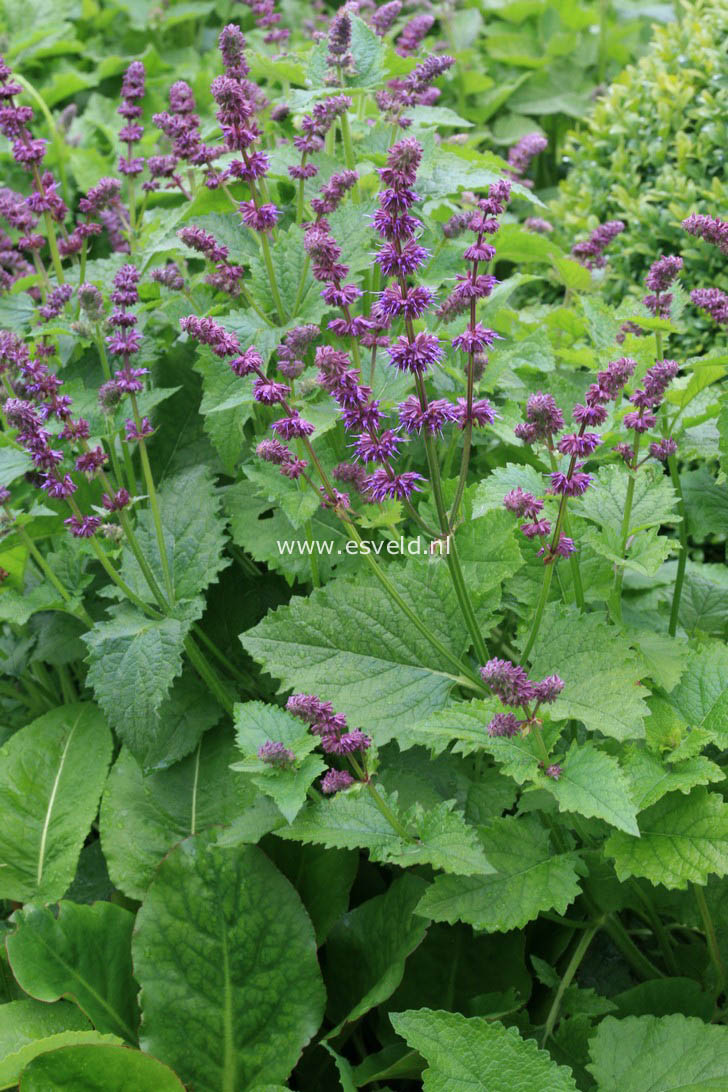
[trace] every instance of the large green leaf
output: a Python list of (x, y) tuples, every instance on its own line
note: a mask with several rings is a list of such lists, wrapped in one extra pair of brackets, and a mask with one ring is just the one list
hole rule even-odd
[(423, 879), (412, 874), (406, 874), (393, 881), (385, 893), (369, 899), (342, 917), (332, 930), (327, 943), (327, 985), (330, 1017), (337, 1023), (353, 1022), (390, 997), (402, 980), (407, 958), (421, 943), (427, 931), (427, 924), (423, 917), (415, 916), (414, 911), (427, 886)]
[(142, 1047), (171, 1066), (197, 1092), (242, 1092), (258, 1083), (286, 1080), (302, 1049), (319, 1028), (324, 1000), (313, 929), (295, 890), (256, 846), (222, 849), (212, 844), (211, 837), (203, 834), (183, 841), (162, 862), (139, 912), (133, 946), (134, 968), (141, 986)]
[(548, 833), (534, 816), (520, 818), (508, 817), (494, 820), (482, 829), (484, 848), (496, 872), (487, 876), (438, 876), (425, 893), (418, 907), (418, 912), (437, 921), (464, 921), (479, 930), (491, 932), (522, 928), (544, 910), (554, 910), (562, 914), (579, 893), (577, 870), (579, 859), (575, 853), (554, 854), (550, 846)]
[(644, 718), (650, 713), (644, 699), (648, 695), (640, 684), (640, 657), (621, 641), (602, 613), (581, 614), (575, 609), (553, 604), (545, 610), (537, 640), (531, 655), (531, 676), (538, 678), (557, 672), (565, 684), (562, 694), (549, 709), (550, 718), (560, 720), (574, 718), (582, 721), (589, 730), (597, 731), (620, 740), (644, 737)]
[(592, 1063), (587, 1067), (596, 1079), (599, 1092), (706, 1092), (728, 1088), (728, 1029), (724, 1026), (711, 1026), (697, 1018), (675, 1014), (664, 1016), (635, 1016), (620, 1020), (607, 1016), (599, 1025), (589, 1044)]
[(630, 784), (630, 792), (639, 812), (655, 803), (662, 797), (668, 793), (676, 791), (687, 793), (697, 785), (705, 785), (724, 780), (725, 775), (721, 767), (706, 757), (701, 755), (690, 757), (683, 761), (662, 761), (657, 755), (645, 750), (633, 750), (624, 760), (624, 769)]
[(122, 1046), (100, 1045), (65, 1046), (38, 1056), (23, 1072), (20, 1086), (21, 1092), (121, 1092), (173, 1092), (184, 1092), (182, 1082), (167, 1066), (149, 1055)]
[(359, 865), (359, 854), (353, 851), (330, 849), (317, 845), (306, 845), (278, 839), (269, 839), (266, 845), (266, 853), (283, 873), (295, 886), (314, 925), (319, 946), (323, 944), (335, 922), (346, 912), (349, 904), (350, 890), (356, 877)]
[(116, 886), (131, 898), (142, 900), (160, 861), (179, 840), (215, 825), (230, 823), (235, 817), (250, 808), (256, 794), (241, 777), (232, 773), (229, 768), (237, 753), (228, 730), (219, 729), (205, 734), (193, 754), (169, 769), (144, 777), (141, 768), (129, 751), (123, 748), (110, 773), (101, 808), (101, 839), (110, 875)]
[(112, 752), (112, 737), (98, 708), (89, 702), (60, 707), (32, 722), (13, 735), (0, 752), (0, 897), (23, 902), (31, 900), (54, 901), (62, 897), (73, 879), (80, 851), (96, 813)]
[(34, 1000), (22, 999), (0, 1005), (0, 1088), (4, 1089), (16, 1085), (20, 1073), (25, 1063), (39, 1050), (49, 1049), (44, 1040), (52, 1041), (68, 1032), (91, 1032), (90, 1024), (76, 1006), (66, 1002), (50, 1005)]
[(158, 619), (148, 617), (132, 605), (125, 603), (114, 607), (108, 620), (97, 623), (83, 638), (89, 650), (89, 664), (88, 681), (111, 724), (122, 740), (144, 763), (150, 753), (157, 754), (155, 731), (158, 713), (175, 677), (181, 672), (183, 645), (191, 624), (201, 611), (201, 600), (195, 600), (177, 608), (175, 614)]
[(423, 1009), (391, 1014), (390, 1019), (396, 1031), (426, 1059), (427, 1067), (423, 1075), (423, 1092), (578, 1092), (570, 1070), (553, 1062), (548, 1053), (539, 1049), (534, 1041), (522, 1039), (516, 1028), (478, 1018), (467, 1018), (459, 1013)]
[(715, 643), (707, 647), (690, 653), (686, 669), (678, 685), (669, 695), (669, 700), (680, 712), (692, 728), (700, 727), (718, 733), (723, 741), (728, 741), (728, 649), (724, 644)]
[(636, 809), (630, 794), (629, 783), (616, 758), (607, 754), (590, 741), (580, 743), (574, 742), (565, 756), (558, 761), (562, 771), (558, 780), (544, 776), (542, 783), (558, 801), (559, 810), (602, 819), (621, 830), (638, 837), (639, 831), (636, 819)]
[(134, 981), (131, 960), (131, 939), (135, 915), (119, 906), (105, 901), (86, 906), (62, 900), (57, 917), (49, 908), (30, 906), (16, 913), (17, 930), (7, 938), (6, 945), (12, 970), (20, 986), (31, 996), (48, 1003), (63, 998), (74, 1001), (99, 1031), (115, 1034), (133, 1043), (137, 1042), (138, 1011), (136, 996), (138, 987)]
[[(283, 816), (290, 822), (294, 820), (306, 800), (307, 793), (314, 779), (327, 768), (321, 756), (312, 754), (319, 741), (302, 721), (281, 708), (260, 702), (246, 702), (235, 707), (236, 741), (244, 756), (243, 760), (233, 764), (233, 771), (246, 773), (250, 781), (262, 792), (271, 797)], [(281, 743), (295, 756), (291, 764), (281, 768), (264, 763), (258, 756), (258, 749), (268, 742)]]
[[(212, 474), (205, 465), (188, 468), (164, 481), (159, 491), (159, 503), (169, 566), (176, 597), (180, 600), (192, 599), (216, 580), (219, 573), (229, 562), (223, 555), (226, 540), (225, 519), (220, 513), (221, 497), (216, 491)], [(161, 589), (165, 588), (156, 534), (151, 512), (146, 510), (138, 513), (135, 533), (140, 547)], [(126, 546), (123, 557), (122, 574), (138, 595), (150, 601), (154, 600), (131, 549)]]
[(278, 837), (305, 842), (312, 842), (335, 848), (367, 848), (372, 859), (405, 867), (422, 863), (460, 875), (488, 873), (493, 869), (485, 857), (476, 832), (453, 807), (453, 802), (446, 802), (425, 810), (418, 804), (404, 812), (397, 808), (396, 798), (377, 789), (381, 802), (410, 836), (407, 840), (395, 830), (370, 795), (361, 788), (352, 788), (333, 797), (306, 806), (289, 826), (277, 828), (275, 832)]
[(59, 1030), (25, 1042), (0, 1061), (0, 1089), (16, 1088), (25, 1068), (35, 1057), (68, 1045), (92, 1045), (96, 1044), (113, 1045), (120, 1044), (121, 1040), (114, 1036), (91, 1030)]
[[(675, 509), (677, 501), (670, 479), (664, 474), (661, 467), (645, 466), (635, 477), (634, 493), (628, 530), (631, 535), (650, 527), (657, 527), (664, 523), (676, 522)], [(602, 527), (621, 527), (624, 514), (627, 489), (631, 474), (625, 467), (620, 465), (608, 465), (600, 469), (591, 487), (574, 507), (574, 511)]]
[(641, 837), (634, 838), (620, 831), (614, 832), (605, 843), (605, 853), (614, 858), (617, 875), (623, 880), (631, 876), (642, 876), (654, 884), (663, 884), (669, 888), (685, 888), (688, 881), (704, 885), (712, 873), (722, 876), (728, 872), (728, 806), (722, 797), (703, 788), (696, 788), (688, 796), (674, 792), (662, 797), (658, 802), (640, 814), (639, 822)]
[[(316, 693), (350, 718), (351, 723), (371, 733), (379, 745), (395, 736), (399, 722), (417, 719), (446, 704), (457, 668), (423, 636), (373, 577), (369, 577), (354, 585), (335, 580), (306, 598), (293, 598), (288, 605), (273, 612), (240, 638), (245, 648), (282, 682), (282, 688)], [(443, 560), (430, 564), (414, 562), (394, 573), (391, 565), (388, 575), (411, 610), (419, 616), (453, 657), (457, 657), (468, 643)]]
[[(327, 307), (321, 297), (319, 283), (314, 279), (303, 243), (303, 231), (298, 225), (292, 224), (284, 231), (279, 231), (278, 237), (271, 249), (272, 266), (282, 306), (283, 313), (277, 317), (276, 325), (281, 326), (294, 318), (301, 322), (318, 322)], [(254, 259), (251, 263), (250, 292), (271, 318), (276, 316), (277, 309), (271, 290), (267, 267), (262, 259)]]

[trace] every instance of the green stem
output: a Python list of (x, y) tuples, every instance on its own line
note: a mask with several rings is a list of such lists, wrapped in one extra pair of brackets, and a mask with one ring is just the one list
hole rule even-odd
[(277, 314), (279, 325), (283, 325), (286, 318), (275, 275), (270, 247), (266, 233), (262, 232), (260, 235), (262, 250), (268, 278)]
[(726, 969), (721, 954), (713, 921), (705, 897), (703, 887), (693, 884), (693, 890), (705, 931), (707, 945), (716, 974), (718, 989), (719, 994), (724, 991), (726, 983)]
[[(634, 441), (630, 475), (627, 487), (620, 539), (620, 558), (624, 559), (626, 554), (636, 481), (637, 467), (641, 437), (640, 433), (636, 431)], [(624, 574), (624, 566), (620, 565), (616, 571), (612, 599), (612, 604), (615, 617), (619, 622), (622, 618), (621, 599)]]
[(143, 474), (151, 507), (166, 592), (169, 603), (174, 605), (175, 599), (174, 586), (171, 573), (164, 535), (162, 519), (145, 441), (142, 435), (142, 421), (139, 411), (135, 393), (131, 391), (130, 396), (133, 413), (138, 436), (138, 443)]
[(677, 507), (678, 514), (681, 518), (678, 528), (681, 549), (678, 559), (676, 577), (673, 594), (670, 619), (668, 631), (671, 637), (676, 635), (679, 616), (681, 598), (685, 575), (688, 556), (688, 539), (685, 504), (675, 455), (670, 455), (667, 461), (671, 479), (678, 500)]
[(191, 663), (202, 679), (208, 686), (211, 692), (228, 715), (232, 716), (234, 711), (234, 703), (220, 679), (192, 638), (188, 636), (184, 643), (184, 648)]
[(59, 285), (63, 285), (65, 283), (63, 270), (57, 244), (55, 230), (52, 218), (49, 212), (45, 211), (43, 215), (47, 234), (49, 247), (51, 252), (52, 263), (54, 268)]
[(548, 1013), (541, 1043), (542, 1049), (553, 1032), (565, 991), (570, 985), (577, 971), (583, 960), (594, 937), (601, 926), (601, 922), (598, 922), (582, 934), (578, 941), (564, 974), (561, 979), (554, 998)]
[(679, 977), (680, 973), (670, 938), (648, 894), (643, 891), (636, 880), (631, 880), (630, 885), (637, 895), (644, 908), (651, 927), (661, 949), (665, 963), (671, 975)]
[(304, 263), (298, 285), (292, 315), (294, 317), (298, 314), (301, 303), (306, 280), (310, 265), (310, 257), (307, 253)]
[(536, 640), (545, 608), (547, 603), (552, 579), (555, 562), (551, 562), (545, 567), (544, 578), (531, 629), (528, 639), (522, 653), (520, 660), (521, 665), (525, 664)]
[[(149, 604), (144, 602), (129, 586), (118, 573), (109, 560), (103, 549), (94, 535), (89, 541), (96, 556), (109, 577), (120, 589), (128, 599), (144, 613), (156, 619), (162, 617), (157, 610)], [(76, 509), (76, 514), (81, 516), (80, 510)]]
[(353, 755), (348, 755), (349, 761), (359, 780), (364, 783), (377, 808), (398, 836), (410, 843), (415, 840), (411, 833), (407, 830), (379, 793)]
[[(73, 599), (71, 594), (56, 575), (48, 562), (35, 545), (25, 528), (18, 526), (16, 531), (41, 571), (66, 603), (71, 603)], [(83, 606), (79, 605), (72, 613), (91, 626), (93, 621)], [(6, 513), (12, 518), (10, 510), (5, 506)]]
[(48, 126), (57, 160), (57, 164), (65, 203), (70, 206), (71, 202), (65, 166), (65, 159), (68, 154), (65, 144), (59, 133), (49, 109), (42, 96), (28, 80), (14, 71), (12, 79), (19, 83), (34, 100), (43, 114)]
[[(579, 562), (577, 553), (575, 552), (569, 555), (569, 561), (576, 604), (581, 613), (585, 610), (585, 602)], [(571, 537), (569, 518), (566, 508), (564, 508), (563, 521), (564, 530), (567, 536)], [(554, 472), (558, 470), (558, 464), (553, 449), (549, 448), (549, 454), (551, 467)]]

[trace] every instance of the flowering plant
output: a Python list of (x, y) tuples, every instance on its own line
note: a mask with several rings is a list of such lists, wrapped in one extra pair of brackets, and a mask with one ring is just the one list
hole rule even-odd
[[(167, 89), (136, 59), (120, 75), (116, 167), (66, 195), (39, 121), (9, 63), (0, 64), (0, 125), (19, 181), (3, 191), (0, 485), (0, 650), (4, 659), (0, 895), (6, 900), (5, 1077), (25, 1087), (252, 1089), (361, 1087), (383, 1080), (434, 1088), (644, 1089), (678, 1042), (681, 1086), (726, 1080), (723, 876), (728, 872), (728, 808), (721, 793), (728, 685), (725, 592), (727, 414), (722, 383), (728, 360), (720, 348), (686, 359), (672, 345), (699, 312), (719, 335), (728, 322), (728, 299), (715, 285), (695, 283), (681, 254), (655, 255), (639, 294), (611, 307), (601, 293), (626, 223), (614, 219), (560, 248), (530, 176), (546, 138), (529, 131), (503, 156), (441, 134), (458, 114), (435, 104), (461, 77), (452, 54), (425, 46), (435, 18), (393, 3), (340, 7), (299, 50), (271, 1), (254, 2), (244, 17), (221, 28), (201, 86), (177, 79)], [(681, 224), (685, 240), (725, 253), (728, 223), (702, 205)], [(389, 550), (417, 538), (424, 550)]]

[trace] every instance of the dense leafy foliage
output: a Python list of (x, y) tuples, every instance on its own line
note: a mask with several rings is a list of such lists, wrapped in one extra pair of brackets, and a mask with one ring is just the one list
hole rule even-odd
[[(404, 1092), (655, 1092), (728, 1086), (728, 804), (728, 608), (728, 447), (725, 171), (714, 151), (724, 130), (723, 7), (650, 5), (490, 0), (416, 10), (399, 1), (334, 8), (259, 0), (238, 4), (120, 2), (39, 6), (37, 27), (18, 3), (5, 5), (0, 210), (0, 657), (0, 897), (3, 901), (0, 991), (0, 1088), (224, 1092), (378, 1088)], [(563, 194), (549, 206), (568, 128), (577, 124)]]

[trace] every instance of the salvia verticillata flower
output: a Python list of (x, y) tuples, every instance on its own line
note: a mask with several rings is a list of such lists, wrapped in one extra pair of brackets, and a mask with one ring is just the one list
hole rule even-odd
[(524, 227), (529, 231), (534, 233), (547, 235), (552, 233), (554, 229), (553, 225), (550, 221), (537, 217), (529, 217), (524, 222)]
[(332, 795), (340, 791), (346, 790), (354, 783), (354, 779), (348, 771), (334, 769), (330, 769), (322, 778), (320, 783), (321, 791), (327, 795)]
[(435, 21), (433, 15), (423, 13), (415, 16), (406, 24), (397, 39), (395, 49), (402, 56), (409, 56), (417, 51)]
[[(670, 437), (651, 443), (648, 450), (651, 456), (662, 462), (666, 462), (668, 458), (676, 453), (677, 449), (677, 444), (675, 440)], [(629, 447), (629, 453), (630, 459), (632, 454), (630, 445), (626, 445)]]
[(644, 304), (653, 315), (665, 318), (669, 317), (673, 296), (667, 290), (677, 277), (683, 265), (682, 258), (675, 256), (664, 256), (653, 263), (646, 277), (646, 285), (652, 293), (644, 298)]
[(257, 753), (260, 760), (269, 765), (280, 768), (286, 768), (292, 765), (295, 760), (295, 754), (281, 742), (268, 740), (259, 748)]
[(166, 262), (164, 266), (158, 267), (150, 271), (149, 279), (171, 290), (180, 291), (184, 288), (185, 282), (179, 267), (175, 262), (170, 260)]
[(508, 162), (512, 177), (528, 187), (532, 189), (533, 183), (524, 177), (533, 159), (548, 147), (548, 139), (537, 131), (523, 136), (508, 152)]
[(133, 61), (127, 69), (123, 79), (121, 92), (122, 102), (117, 111), (125, 120), (125, 124), (119, 132), (119, 140), (126, 145), (126, 156), (121, 156), (118, 163), (118, 170), (124, 175), (136, 177), (144, 170), (145, 162), (143, 157), (134, 155), (134, 146), (141, 140), (144, 130), (139, 120), (143, 112), (139, 102), (145, 95), (145, 69), (142, 61)]
[(691, 301), (699, 308), (709, 314), (714, 321), (721, 325), (728, 325), (728, 295), (716, 288), (708, 288), (706, 289), (696, 289), (691, 292)]
[(511, 713), (497, 713), (491, 720), (486, 729), (490, 737), (512, 737), (518, 733), (527, 734), (537, 719), (537, 715), (541, 706), (555, 701), (564, 688), (563, 680), (555, 673), (538, 682), (531, 681), (523, 667), (506, 660), (495, 658), (480, 668), (480, 675), (487, 686), (505, 706), (520, 708), (524, 716), (521, 720)]
[(378, 35), (382, 37), (392, 28), (402, 9), (402, 0), (390, 0), (376, 9), (369, 15), (369, 23)]
[(728, 221), (724, 221), (717, 217), (698, 214), (692, 214), (681, 222), (683, 229), (692, 235), (700, 238), (718, 247), (723, 254), (728, 254)]
[(607, 264), (603, 253), (617, 235), (624, 231), (626, 225), (620, 220), (613, 220), (605, 223), (596, 228), (586, 241), (575, 244), (572, 248), (571, 252), (574, 258), (590, 270), (602, 268)]
[(396, 77), (388, 81), (386, 89), (377, 92), (375, 96), (376, 101), (387, 123), (397, 125), (401, 128), (408, 128), (413, 121), (404, 114), (407, 108), (417, 105), (434, 105), (440, 96), (440, 90), (433, 85), (435, 80), (445, 73), (455, 62), (454, 58), (448, 55), (437, 55), (431, 54), (418, 64), (413, 71), (404, 77)]
[(351, 40), (352, 32), (351, 19), (345, 4), (339, 11), (334, 14), (329, 25), (327, 62), (333, 71), (332, 82), (336, 82), (336, 77), (352, 69), (354, 60), (351, 50)]

